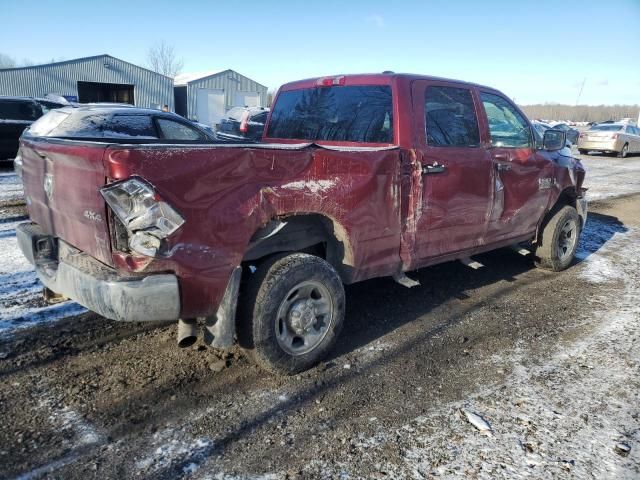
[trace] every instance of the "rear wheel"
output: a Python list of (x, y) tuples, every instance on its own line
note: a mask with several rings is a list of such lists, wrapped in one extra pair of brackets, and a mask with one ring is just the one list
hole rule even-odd
[(579, 154), (584, 155), (588, 155), (588, 150), (583, 149), (579, 149)]
[(574, 258), (577, 249), (580, 232), (580, 219), (576, 209), (570, 206), (564, 206), (556, 211), (544, 227), (539, 238), (535, 253), (537, 266), (546, 269), (554, 271), (560, 271), (568, 268)]
[(324, 358), (334, 345), (343, 325), (345, 301), (343, 285), (335, 269), (321, 258), (309, 254), (296, 253), (276, 256), (264, 262), (248, 280), (246, 291), (240, 299), (239, 312), (240, 344), (250, 351), (257, 364), (269, 371), (289, 375), (308, 369)]
[(624, 144), (620, 152), (618, 152), (617, 156), (620, 158), (626, 158), (628, 154), (628, 144)]

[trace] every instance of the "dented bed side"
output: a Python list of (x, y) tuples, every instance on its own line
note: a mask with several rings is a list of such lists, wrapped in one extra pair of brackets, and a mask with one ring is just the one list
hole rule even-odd
[(148, 263), (127, 254), (113, 253), (116, 267), (127, 270), (172, 271), (180, 278), (183, 318), (211, 314), (220, 302), (231, 273), (241, 262), (252, 235), (271, 220), (299, 215), (318, 214), (331, 223), (335, 239), (342, 244), (343, 256), (340, 260), (349, 282), (396, 273), (400, 266), (401, 225), (399, 179), (401, 154), (398, 148), (364, 149), (331, 149), (309, 146), (298, 149), (199, 147), (111, 146), (106, 150), (104, 161), (108, 181), (125, 179), (133, 175), (142, 177), (152, 184), (161, 196), (185, 218), (185, 225), (170, 238), (167, 254)]

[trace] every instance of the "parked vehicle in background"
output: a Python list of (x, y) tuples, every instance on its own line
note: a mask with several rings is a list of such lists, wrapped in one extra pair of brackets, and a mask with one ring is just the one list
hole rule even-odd
[(65, 105), (45, 99), (40, 99), (28, 97), (16, 97), (0, 96), (0, 160), (11, 160), (16, 156), (19, 145), (19, 138), (25, 129), (44, 114), (53, 109), (60, 108)]
[[(390, 73), (314, 78), (286, 84), (277, 93), (261, 144), (152, 145), (147, 119), (133, 119), (131, 110), (114, 113), (129, 118), (103, 123), (110, 130), (125, 128), (126, 137), (69, 141), (62, 118), (73, 114), (63, 109), (38, 122), (21, 138), (22, 176), (31, 223), (20, 224), (15, 233), (20, 247), (45, 286), (111, 319), (137, 321), (178, 320), (178, 345), (189, 346), (197, 339), (197, 318), (204, 317), (204, 341), (215, 347), (230, 347), (236, 339), (263, 368), (288, 375), (312, 367), (332, 349), (342, 328), (345, 312), (344, 285), (387, 275), (407, 287), (417, 286), (404, 272), (452, 260), (468, 262), (471, 255), (511, 245), (526, 245), (537, 265), (553, 271), (565, 270), (572, 263), (587, 214), (583, 185), (585, 173), (580, 161), (566, 154), (564, 132), (547, 130), (539, 147), (534, 142), (531, 124), (509, 97), (490, 87), (433, 77)], [(165, 120), (154, 110), (154, 123)], [(132, 145), (132, 134), (143, 139)]]
[(571, 127), (565, 123), (559, 123), (552, 126), (553, 130), (559, 130), (565, 132), (568, 143), (569, 142), (572, 144), (577, 144), (580, 132), (576, 129)]
[(269, 112), (269, 108), (259, 107), (234, 107), (227, 112), (226, 118), (223, 118), (217, 128), (216, 135), (220, 139), (259, 141), (262, 137)]
[(539, 135), (541, 140), (544, 135), (544, 132), (552, 128), (551, 126), (546, 123), (536, 120), (534, 120), (531, 122), (534, 129)]
[(128, 106), (124, 107), (106, 104), (104, 105), (76, 106), (64, 107), (51, 112), (45, 116), (24, 133), (28, 136), (68, 138), (69, 139), (126, 139), (130, 142), (149, 142), (207, 143), (216, 142), (215, 137), (193, 123), (174, 113)]
[(632, 118), (623, 118), (616, 123), (618, 123), (626, 125), (638, 126), (637, 124), (637, 120)]
[(616, 153), (618, 157), (625, 158), (628, 154), (635, 153), (640, 153), (640, 128), (630, 124), (612, 123), (606, 122), (592, 127), (587, 131), (580, 134), (578, 142), (578, 149), (581, 154), (586, 154), (590, 151)]
[[(543, 140), (544, 134), (547, 130), (550, 130), (555, 128), (544, 122), (536, 120), (535, 119), (532, 123), (534, 135), (536, 139), (537, 144), (541, 145)], [(570, 148), (573, 144), (570, 140), (566, 139), (566, 146)]]

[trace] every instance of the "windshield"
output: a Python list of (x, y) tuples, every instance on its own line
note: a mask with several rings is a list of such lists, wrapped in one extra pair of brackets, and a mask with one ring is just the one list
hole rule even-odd
[(595, 131), (617, 131), (622, 129), (624, 127), (621, 125), (614, 125), (608, 124), (610, 125), (597, 125), (593, 126), (590, 130)]
[(240, 121), (245, 109), (244, 107), (234, 107), (227, 112), (227, 117), (233, 120)]
[(292, 139), (315, 141), (338, 141), (368, 143), (393, 143), (392, 95), (390, 86), (345, 86), (319, 87), (281, 92), (278, 97), (270, 119), (267, 136), (271, 138)]

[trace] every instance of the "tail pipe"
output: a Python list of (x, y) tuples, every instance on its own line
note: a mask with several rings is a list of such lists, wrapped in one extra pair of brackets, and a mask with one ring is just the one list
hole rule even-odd
[(197, 339), (197, 326), (196, 319), (178, 319), (178, 346), (181, 348), (189, 347), (195, 343)]

